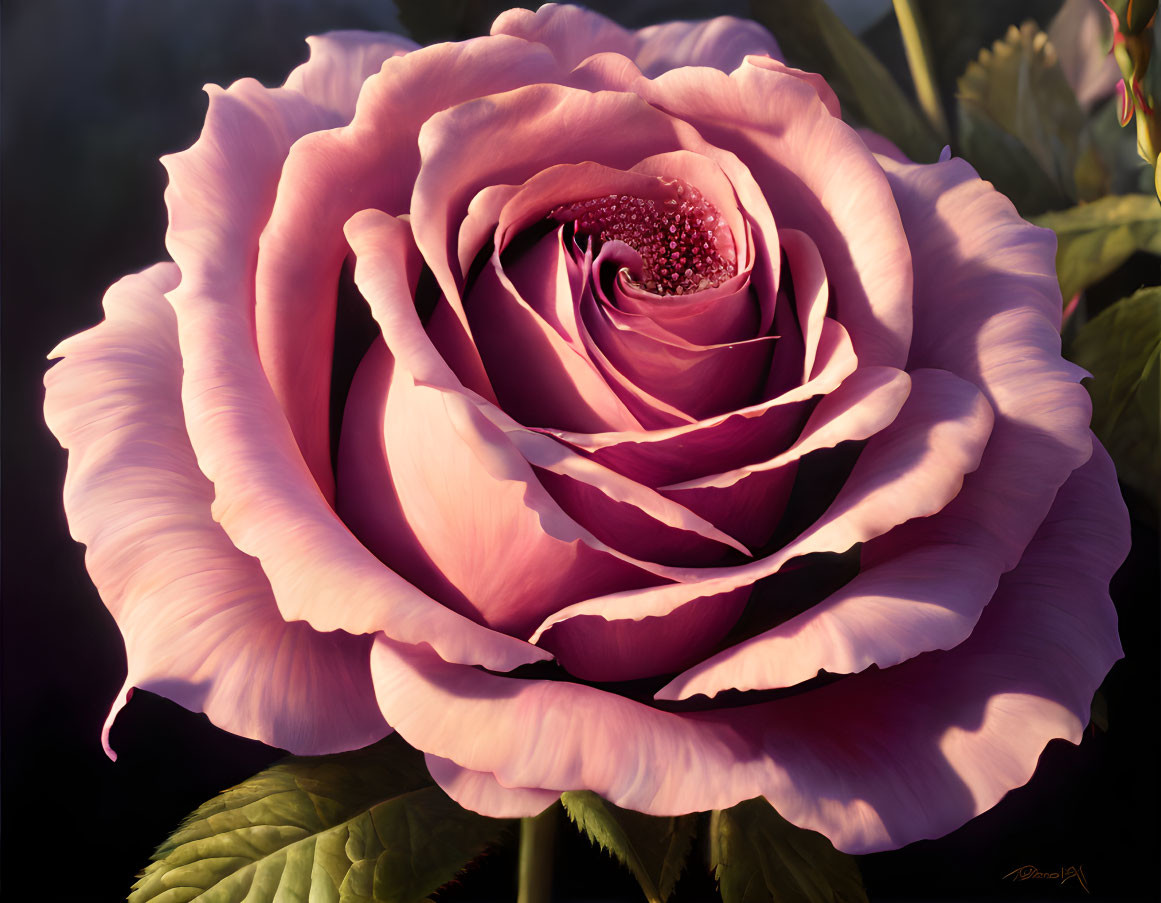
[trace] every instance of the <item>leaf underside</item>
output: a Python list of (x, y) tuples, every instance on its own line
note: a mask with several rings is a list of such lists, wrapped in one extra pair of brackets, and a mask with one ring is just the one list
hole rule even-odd
[(662, 903), (670, 897), (683, 869), (692, 842), (696, 824), (696, 816), (655, 817), (619, 808), (588, 790), (562, 793), (561, 801), (571, 820), (594, 843), (614, 856), (632, 872), (650, 903)]
[(711, 819), (710, 836), (711, 865), (718, 881), (723, 903), (866, 903), (867, 898), (855, 858), (837, 851), (823, 835), (794, 826), (781, 817), (765, 799), (757, 798), (714, 813)]

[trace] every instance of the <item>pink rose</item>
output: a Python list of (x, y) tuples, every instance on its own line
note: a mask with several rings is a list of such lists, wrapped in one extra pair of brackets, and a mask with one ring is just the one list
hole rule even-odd
[[(1028, 780), (1049, 739), (1079, 741), (1095, 688), (1121, 653), (1107, 583), (1128, 550), (1127, 520), (1107, 454), (1092, 438), (1082, 371), (1061, 359), (1053, 234), (1029, 224), (961, 159), (920, 166), (842, 123), (834, 94), (818, 76), (788, 68), (761, 27), (730, 18), (629, 31), (575, 7), (503, 13), (487, 38), (422, 48), (392, 35), (340, 32), (311, 40), (311, 59), (273, 90), (249, 80), (214, 89), (201, 139), (167, 159), (170, 261), (119, 281), (106, 295), (104, 323), (61, 344), (47, 379), (46, 420), (70, 454), (64, 501), (74, 537), (88, 546), (87, 568), (125, 636), (129, 672), (109, 722), (136, 686), (166, 695), (230, 731), (302, 754), (358, 748), (394, 730), (427, 754), (432, 775), (462, 805), (497, 817), (536, 814), (565, 790), (590, 789), (620, 806), (658, 815), (722, 808), (762, 794), (787, 818), (856, 853), (890, 848), (951, 831)], [(345, 319), (370, 314), (379, 331), (354, 370)]]

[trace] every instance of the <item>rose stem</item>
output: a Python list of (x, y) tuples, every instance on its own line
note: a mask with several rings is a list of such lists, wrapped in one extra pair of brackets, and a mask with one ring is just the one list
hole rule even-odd
[(906, 56), (920, 105), (941, 140), (947, 142), (949, 132), (932, 66), (930, 48), (915, 0), (893, 0), (894, 9), (902, 36)]
[(521, 818), (518, 872), (518, 882), (519, 886), (517, 903), (550, 903), (551, 892), (555, 834), (559, 806), (555, 803), (538, 816)]

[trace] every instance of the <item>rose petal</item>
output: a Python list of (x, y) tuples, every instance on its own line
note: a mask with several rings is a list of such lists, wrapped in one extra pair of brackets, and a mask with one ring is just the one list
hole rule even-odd
[[(544, 483), (546, 474), (560, 477), (571, 486), (553, 494), (569, 513), (578, 512), (583, 524), (617, 510), (618, 516), (607, 520), (621, 524), (627, 518), (640, 527), (636, 541), (655, 545), (628, 554), (657, 561), (652, 553), (667, 549), (677, 535), (677, 546), (719, 558), (727, 545), (745, 554), (747, 549), (703, 519), (651, 489), (612, 471), (541, 433), (525, 429), (505, 413), (477, 397), (478, 409), (502, 432), (524, 460), (538, 469)], [(386, 467), (386, 450), (381, 427), (391, 367), (382, 346), (370, 351), (352, 385), (341, 445), (340, 508), (347, 521), (372, 548), (388, 550), (397, 544), (400, 558), (418, 565), (428, 559), (409, 530), (400, 531), (395, 521), (395, 496)], [(387, 306), (376, 289), (368, 289), (368, 297), (377, 311), (395, 354), (424, 385), (439, 388), (450, 394), (471, 397), (434, 348), (410, 305)], [(393, 247), (412, 267), (419, 266), (404, 222), (368, 213), (354, 220), (349, 227), (355, 243), (363, 250), (364, 273), (378, 264), (385, 272), (401, 270), (389, 255)], [(422, 586), (440, 586), (435, 569), (414, 572), (399, 561), (402, 574)]]
[(872, 367), (857, 370), (832, 392), (820, 399), (795, 442), (785, 451), (771, 458), (728, 471), (662, 487), (661, 492), (667, 497), (681, 503), (755, 548), (766, 546), (781, 520), (796, 477), (799, 461), (811, 452), (834, 447), (844, 442), (867, 439), (888, 425), (898, 413), (910, 390), (910, 378), (903, 372), (892, 368)]
[(729, 592), (704, 596), (664, 616), (614, 620), (599, 615), (582, 615), (555, 622), (538, 636), (536, 643), (552, 652), (558, 663), (573, 677), (591, 681), (629, 681), (679, 671), (692, 665), (718, 646), (743, 612), (753, 587), (746, 586)]
[(795, 228), (811, 236), (821, 252), (836, 300), (837, 316), (850, 331), (860, 360), (867, 364), (903, 365), (911, 336), (912, 277), (909, 247), (889, 189), (864, 141), (828, 109), (829, 97), (820, 97), (815, 78), (760, 57), (751, 57), (727, 77), (711, 70), (675, 69), (649, 81), (624, 59), (607, 52), (590, 58), (570, 74), (568, 83), (593, 91), (629, 91), (696, 127), (700, 135), (716, 148), (742, 156), (766, 198), (776, 199), (778, 228)]
[(370, 639), (337, 632), (320, 634), (303, 623), (284, 622), (258, 563), (235, 548), (210, 514), (214, 488), (199, 470), (186, 434), (180, 397), (182, 366), (173, 311), (162, 294), (176, 287), (181, 275), (173, 264), (161, 264), (117, 282), (105, 296), (105, 322), (64, 342), (50, 356), (65, 358), (46, 374), (45, 420), (70, 455), (64, 503), (73, 537), (87, 545), (86, 566), (124, 636), (128, 666), (125, 685), (106, 722), (102, 740), (109, 755), (108, 729), (134, 686), (159, 693), (192, 710), (202, 711), (220, 728), (301, 754), (318, 754), (360, 747), (390, 732), (374, 702), (368, 660)]
[(637, 32), (641, 47), (633, 60), (645, 76), (652, 78), (666, 71), (684, 66), (699, 66), (712, 67), (728, 73), (738, 66), (747, 56), (753, 54), (781, 58), (780, 48), (771, 33), (756, 22), (729, 16), (720, 16), (709, 20), (694, 22), (675, 21), (646, 27)]
[(510, 267), (511, 279), (501, 263), (499, 250), (486, 262), (473, 283), (466, 308), (480, 355), (501, 407), (520, 423), (590, 432), (639, 427), (639, 422), (611, 388), (581, 348), (574, 347), (533, 309), (528, 298), (551, 307), (556, 292), (572, 292), (564, 267), (560, 235), (555, 231), (540, 240)]
[[(439, 44), (386, 60), (381, 70), (366, 80), (354, 119), (344, 128), (345, 119), (317, 125), (287, 153), (291, 141), (306, 132), (293, 133), (282, 152), (286, 165), (276, 172), (277, 200), (265, 209), (256, 276), (256, 328), (262, 364), (310, 468), (329, 499), (332, 495), (328, 413), (336, 287), (347, 249), (341, 230), (346, 220), (362, 207), (377, 207), (397, 214), (405, 211), (419, 163), (417, 137), (421, 126), (433, 113), (473, 97), (558, 77), (557, 65), (547, 51), (515, 39), (501, 38)], [(241, 248), (252, 254), (256, 245), (249, 239)], [(228, 169), (245, 177), (232, 159)]]
[(297, 91), (319, 106), (335, 112), (347, 123), (354, 114), (358, 96), (366, 79), (379, 70), (386, 59), (418, 49), (419, 45), (405, 37), (388, 33), (349, 30), (334, 31), (305, 39), (311, 50), (309, 60), (292, 71), (284, 83), (285, 88)]
[(576, 6), (545, 3), (535, 12), (519, 8), (507, 10), (498, 16), (491, 27), (491, 35), (509, 35), (546, 46), (556, 57), (561, 67), (567, 71), (592, 54), (607, 51), (615, 52), (631, 58), (635, 55), (641, 43), (637, 34), (624, 28), (598, 13)]
[(386, 397), (384, 446), (402, 511), (408, 524), (441, 573), (461, 591), (473, 609), (466, 613), (502, 630), (526, 635), (539, 618), (598, 586), (650, 585), (673, 570), (634, 559), (610, 549), (568, 517), (537, 480), (529, 464), (506, 433), (483, 412), (491, 405), (464, 389), (429, 343), (415, 312), (408, 280), (414, 280), (420, 261), (406, 222), (369, 209), (352, 218), (345, 230), (357, 258), (355, 278), (397, 359)]
[(630, 620), (667, 615), (695, 599), (747, 586), (778, 571), (791, 558), (818, 552), (840, 552), (880, 535), (908, 519), (928, 516), (942, 509), (957, 494), (965, 475), (977, 467), (992, 426), (992, 412), (983, 396), (969, 383), (943, 371), (928, 370), (912, 372), (912, 391), (897, 418), (868, 442), (842, 489), (822, 517), (778, 552), (760, 560), (730, 568), (706, 569), (677, 583), (587, 600), (561, 610), (545, 620), (531, 637), (535, 643), (551, 625), (581, 615), (598, 615), (609, 620)]
[(556, 792), (523, 788), (510, 788), (500, 784), (492, 774), (465, 770), (450, 760), (427, 754), (425, 759), (429, 772), (437, 784), (456, 802), (463, 807), (492, 818), (515, 818), (539, 813), (557, 801), (560, 794)]
[(544, 431), (591, 455), (602, 463), (643, 483), (656, 487), (731, 469), (764, 458), (772, 448), (783, 447), (791, 441), (806, 416), (805, 405), (812, 399), (831, 392), (856, 369), (857, 363), (845, 330), (835, 321), (828, 319), (824, 326), (816, 372), (811, 380), (776, 398), (690, 424), (662, 429), (587, 434), (553, 430)]
[(215, 485), (214, 516), (238, 549), (259, 559), (286, 620), (305, 620), (318, 630), (362, 633), (383, 630), (406, 641), (428, 641), (450, 659), (504, 669), (545, 657), (540, 650), (472, 623), (426, 596), (378, 562), (339, 521), (311, 475), (263, 371), (254, 346), (252, 312), (253, 240), (269, 210), (289, 137), (317, 124), (318, 111), (294, 91), (263, 88), (253, 81), (241, 81), (226, 91), (212, 88), (204, 133), (189, 150), (163, 159), (172, 179), (165, 195), (171, 218), (166, 244), (182, 272), (181, 284), (167, 295), (177, 315), (184, 376), (181, 393), (188, 432), (201, 469)]
[(691, 715), (670, 714), (594, 688), (560, 681), (517, 680), (445, 663), (426, 649), (378, 639), (372, 653), (372, 669), (383, 714), (410, 743), (471, 770), (490, 773), (505, 786), (592, 790), (617, 805), (658, 816), (727, 807), (762, 794), (792, 823), (827, 835), (841, 851), (867, 853), (947, 834), (1029, 779), (1043, 748), (1053, 737), (1079, 742), (1094, 691), (1120, 653), (1107, 581), (1128, 550), (1128, 529), (1123, 504), (1109, 502), (1116, 478), (1106, 456), (1100, 451), (1066, 485), (1020, 566), (1006, 577), (970, 639), (949, 652), (931, 653), (888, 670), (858, 675), (820, 689), (768, 703)]
[(909, 369), (937, 365), (979, 385), (996, 414), (995, 427), (978, 470), (967, 479), (957, 499), (937, 516), (902, 527), (863, 549), (864, 564), (870, 566), (923, 543), (941, 541), (980, 548), (980, 563), (993, 562), (1003, 571), (1013, 568), (1052, 504), (1061, 483), (1090, 455), (1090, 398), (1078, 381), (1085, 372), (1060, 358), (1060, 294), (1055, 274), (1053, 233), (1022, 221), (1010, 203), (960, 159), (926, 166), (900, 164), (880, 157), (897, 197), (916, 261), (916, 320)]

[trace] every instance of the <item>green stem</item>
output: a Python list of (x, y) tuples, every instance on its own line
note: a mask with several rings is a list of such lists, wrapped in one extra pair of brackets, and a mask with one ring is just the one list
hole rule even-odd
[(892, 0), (903, 40), (906, 56), (920, 106), (942, 141), (947, 141), (949, 133), (948, 126), (940, 100), (938, 87), (932, 64), (930, 48), (917, 5), (915, 0)]
[(559, 806), (554, 804), (538, 816), (521, 818), (518, 870), (518, 882), (519, 886), (517, 903), (550, 903), (551, 895), (554, 845)]

